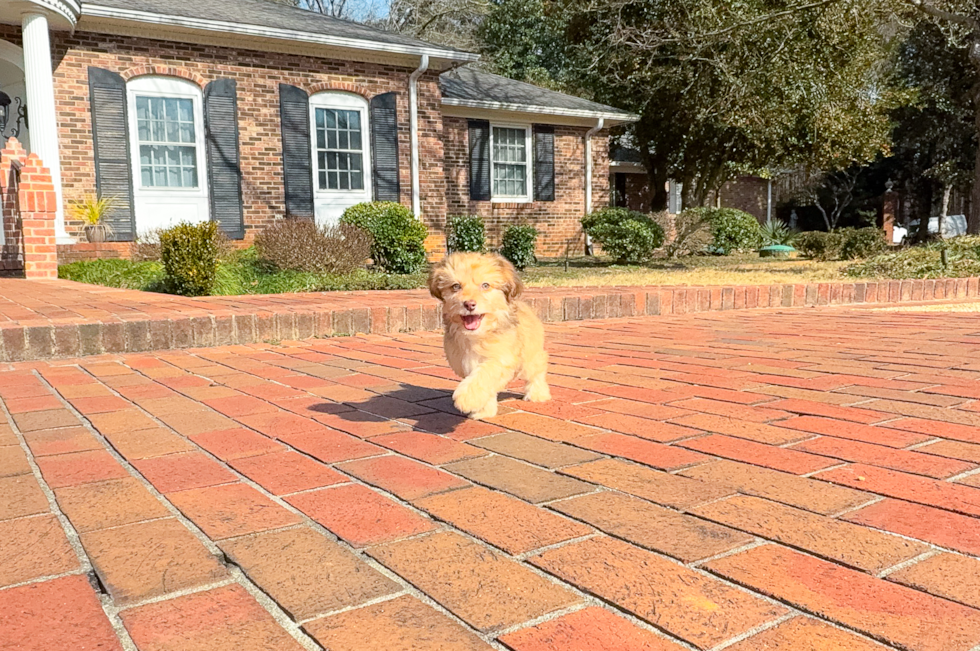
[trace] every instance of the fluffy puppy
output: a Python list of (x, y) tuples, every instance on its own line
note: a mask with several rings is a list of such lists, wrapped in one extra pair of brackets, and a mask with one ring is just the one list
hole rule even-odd
[(523, 290), (523, 284), (510, 262), (500, 256), (475, 253), (454, 253), (433, 268), (428, 281), (430, 293), (442, 302), (445, 327), (444, 346), (449, 363), (454, 372), (463, 379), (452, 396), (456, 408), (477, 420), (491, 417), (497, 414), (497, 395), (516, 377), (527, 381), (524, 400), (542, 402), (551, 399), (546, 377), (548, 357), (544, 347), (544, 332), (542, 324), (529, 306), (518, 299)]

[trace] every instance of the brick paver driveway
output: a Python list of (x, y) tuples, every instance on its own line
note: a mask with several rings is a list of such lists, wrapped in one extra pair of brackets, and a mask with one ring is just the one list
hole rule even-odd
[(23, 650), (259, 651), (326, 648), (332, 651), (489, 649), (598, 651), (703, 649), (820, 651), (895, 648), (928, 651), (970, 651), (980, 642), (980, 327), (974, 314), (918, 314), (826, 309), (586, 322), (550, 327), (555, 401), (537, 406), (509, 400), (493, 423), (466, 422), (453, 413), (448, 395), (453, 386), (436, 334), (372, 336), (39, 364), (0, 373), (0, 392), (8, 424), (0, 429), (0, 637), (0, 648)]

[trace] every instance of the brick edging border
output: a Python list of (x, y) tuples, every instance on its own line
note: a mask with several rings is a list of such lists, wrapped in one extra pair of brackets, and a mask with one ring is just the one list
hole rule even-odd
[[(15, 324), (0, 327), (0, 362), (20, 362), (118, 353), (143, 352), (364, 334), (385, 334), (439, 329), (441, 325), (441, 306), (430, 299), (380, 307), (360, 307), (308, 310), (236, 312), (218, 310), (209, 315), (180, 318), (137, 318), (119, 321), (22, 326)], [(694, 287), (688, 286), (589, 288), (530, 290), (525, 298), (544, 322), (562, 322), (595, 319), (682, 314), (764, 308), (784, 308), (831, 305), (900, 303), (980, 296), (980, 278), (972, 278), (867, 282)]]

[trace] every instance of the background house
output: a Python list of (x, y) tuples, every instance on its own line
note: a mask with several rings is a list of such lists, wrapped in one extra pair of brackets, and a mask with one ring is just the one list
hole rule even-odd
[[(492, 240), (509, 223), (529, 221), (541, 231), (539, 255), (556, 254), (580, 229), (578, 221), (590, 206), (609, 205), (607, 128), (633, 119), (623, 111), (464, 67), (478, 56), (341, 20), (259, 0), (181, 2), (176, 0), (100, 0), (96, 3), (26, 1), (0, 5), (0, 89), (29, 111), (29, 129), (21, 120), (19, 138), (52, 168), (59, 194), (59, 252), (63, 259), (97, 255), (124, 255), (137, 235), (181, 221), (217, 220), (228, 237), (247, 243), (258, 230), (283, 217), (314, 217), (323, 223), (335, 222), (346, 207), (365, 200), (393, 200), (411, 207), (430, 229), (429, 249), (436, 255), (443, 250), (445, 217), (455, 213), (478, 213), (487, 219)], [(96, 190), (119, 200), (111, 218), (114, 244), (96, 247), (82, 243), (82, 224), (65, 215), (64, 206)], [(19, 127), (8, 119), (5, 137)]]

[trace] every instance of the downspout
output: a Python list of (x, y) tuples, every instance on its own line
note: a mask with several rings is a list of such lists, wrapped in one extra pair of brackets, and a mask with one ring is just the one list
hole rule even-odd
[[(588, 130), (585, 136), (586, 175), (585, 184), (585, 214), (586, 216), (592, 212), (592, 170), (593, 166), (592, 149), (592, 137), (604, 127), (604, 118), (600, 117), (596, 126)], [(586, 255), (592, 255), (592, 246), (591, 239), (586, 233), (585, 238)]]
[(421, 214), (419, 164), (418, 121), (418, 91), (417, 87), (420, 76), (427, 71), (429, 64), (429, 55), (422, 55), (419, 68), (410, 74), (409, 87), (410, 128), (411, 170), (412, 202), (412, 211), (415, 218), (420, 218)]
[(767, 224), (772, 224), (772, 195), (773, 185), (771, 177), (768, 181), (767, 211)]

